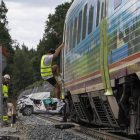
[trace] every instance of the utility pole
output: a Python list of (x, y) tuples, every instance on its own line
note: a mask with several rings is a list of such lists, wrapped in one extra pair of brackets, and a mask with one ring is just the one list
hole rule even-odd
[(1, 129), (3, 126), (3, 99), (2, 86), (2, 47), (0, 44), (0, 105), (1, 119)]

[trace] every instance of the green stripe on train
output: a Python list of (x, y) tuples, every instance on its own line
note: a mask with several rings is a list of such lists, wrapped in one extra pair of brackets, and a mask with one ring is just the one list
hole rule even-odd
[(106, 18), (101, 22), (100, 29), (100, 42), (101, 40), (100, 45), (100, 61), (101, 59), (100, 63), (101, 67), (101, 72), (102, 80), (105, 91), (105, 95), (113, 95), (113, 92), (111, 87), (109, 74), (108, 61), (108, 53), (107, 38), (107, 20)]
[(106, 91), (105, 95), (113, 95), (113, 93), (110, 82), (109, 70), (108, 65), (108, 53), (107, 38), (107, 20), (105, 17), (104, 22), (104, 33), (105, 31), (104, 40), (104, 64), (105, 76), (107, 87), (107, 93)]
[(106, 91), (106, 83), (105, 79), (104, 66), (104, 47), (103, 46), (104, 40), (103, 36), (104, 36), (103, 30), (104, 24), (104, 23), (103, 20), (100, 24), (100, 62), (101, 74), (103, 86)]

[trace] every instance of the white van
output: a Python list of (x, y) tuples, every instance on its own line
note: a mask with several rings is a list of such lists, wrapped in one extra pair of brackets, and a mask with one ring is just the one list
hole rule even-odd
[(22, 99), (22, 101), (21, 102), (17, 104), (17, 110), (25, 116), (29, 116), (33, 113), (53, 113), (51, 112), (61, 114), (62, 112), (63, 105), (61, 108), (60, 106), (60, 110), (54, 111), (56, 110), (57, 102), (57, 98), (50, 98), (50, 92), (38, 92), (40, 93), (36, 93), (28, 95), (28, 98), (26, 94), (26, 96), (27, 98)]

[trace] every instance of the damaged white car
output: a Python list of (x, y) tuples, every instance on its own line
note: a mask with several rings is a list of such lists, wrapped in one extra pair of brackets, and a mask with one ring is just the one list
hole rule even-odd
[(22, 99), (20, 103), (19, 101), (17, 104), (17, 110), (25, 116), (29, 116), (34, 113), (52, 114), (62, 114), (62, 110), (63, 106), (60, 107), (59, 110), (56, 110), (57, 104), (57, 98), (50, 98), (50, 92), (41, 92), (32, 94), (26, 96), (27, 98)]

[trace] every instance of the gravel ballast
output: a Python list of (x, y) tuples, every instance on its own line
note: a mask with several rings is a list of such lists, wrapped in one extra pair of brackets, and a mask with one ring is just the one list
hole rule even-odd
[(30, 115), (32, 116), (22, 116), (18, 122), (16, 124), (17, 131), (16, 133), (4, 132), (0, 132), (0, 136), (15, 136), (19, 137), (20, 140), (88, 140), (86, 139), (81, 137), (70, 132), (68, 132), (62, 129), (57, 129), (53, 126), (51, 122), (40, 118), (34, 115)]

